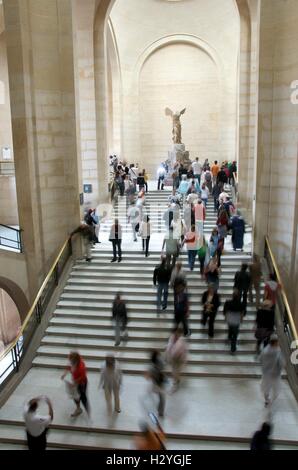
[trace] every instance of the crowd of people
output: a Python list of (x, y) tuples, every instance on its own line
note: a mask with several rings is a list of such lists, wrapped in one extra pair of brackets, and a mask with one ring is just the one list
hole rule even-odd
[[(183, 269), (181, 254), (186, 247), (189, 273), (195, 272), (198, 260), (198, 273), (205, 288), (201, 298), (202, 313), (201, 324), (208, 327), (207, 333), (210, 340), (217, 335), (216, 323), (219, 307), (223, 306), (223, 315), (227, 325), (227, 336), (231, 354), (237, 354), (238, 338), (241, 325), (247, 314), (247, 305), (255, 303), (256, 309), (255, 327), (256, 355), (262, 366), (262, 388), (266, 407), (271, 406), (278, 396), (284, 362), (275, 331), (275, 308), (279, 286), (273, 273), (265, 284), (264, 295), (261, 301), (262, 266), (260, 258), (256, 254), (250, 264), (243, 263), (239, 271), (235, 273), (233, 291), (230, 299), (222, 302), (220, 292), (220, 282), (222, 271), (221, 259), (227, 235), (231, 232), (233, 250), (243, 250), (245, 227), (244, 221), (230, 197), (230, 187), (233, 183), (233, 175), (237, 170), (235, 162), (225, 162), (220, 166), (216, 160), (211, 166), (207, 159), (202, 165), (197, 157), (189, 168), (176, 164), (173, 175), (173, 189), (163, 216), (165, 234), (162, 246), (160, 263), (154, 268), (152, 280), (156, 290), (156, 316), (168, 309), (168, 298), (170, 289), (174, 297), (173, 320), (173, 329), (163, 351), (155, 350), (150, 353), (150, 365), (145, 375), (152, 385), (151, 390), (157, 397), (156, 412), (161, 419), (165, 413), (167, 393), (174, 394), (179, 387), (188, 359), (188, 342), (191, 335), (190, 320), (191, 309), (197, 308), (190, 301), (187, 272)], [(127, 165), (112, 156), (111, 161), (120, 195), (126, 196), (129, 204), (127, 219), (132, 229), (133, 242), (137, 240), (137, 231), (141, 237), (144, 255), (149, 257), (149, 244), (151, 233), (150, 219), (145, 209), (145, 193), (148, 189), (145, 170), (140, 172), (137, 165)], [(75, 417), (83, 413), (81, 403), (89, 416), (90, 410), (87, 394), (87, 370), (83, 359), (77, 351), (69, 354), (69, 364), (61, 378), (65, 381), (68, 394), (77, 406), (71, 416)], [(101, 369), (99, 387), (103, 389), (108, 413), (112, 413), (114, 400), (114, 411), (120, 414), (120, 391), (123, 384), (121, 368), (115, 357), (109, 353)], [(26, 404), (25, 415), (29, 448), (46, 446), (45, 432), (53, 418), (53, 410), (49, 402), (49, 415), (42, 417), (37, 412), (40, 396)], [(111, 315), (115, 331), (115, 347), (128, 340), (129, 310), (121, 292), (115, 294)], [(155, 430), (147, 423), (142, 423), (142, 436), (135, 439), (136, 449), (165, 450), (165, 436), (158, 420), (153, 412)], [(90, 249), (91, 243), (98, 243), (98, 223), (94, 211), (90, 210), (86, 216), (85, 223), (71, 234), (81, 233), (88, 246), (87, 261), (91, 260)], [(117, 218), (112, 225), (109, 238), (113, 246), (113, 262), (122, 260), (122, 228)], [(260, 430), (253, 436), (251, 450), (268, 449), (271, 426), (265, 422)], [(212, 208), (218, 217), (208, 241), (205, 229), (207, 209), (212, 197)], [(163, 190), (167, 169), (162, 164), (158, 174), (158, 188)], [(172, 377), (172, 383), (169, 389), (169, 370)]]

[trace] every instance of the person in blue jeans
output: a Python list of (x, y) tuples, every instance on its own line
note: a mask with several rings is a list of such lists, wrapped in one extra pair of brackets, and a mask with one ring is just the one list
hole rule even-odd
[(192, 272), (193, 271), (198, 250), (198, 236), (196, 230), (196, 226), (192, 224), (190, 232), (187, 233), (183, 241), (182, 246), (186, 243), (188, 252), (188, 260), (189, 268)]
[(237, 289), (234, 289), (233, 294), (232, 300), (227, 300), (224, 305), (224, 310), (223, 312), (227, 322), (228, 326), (228, 339), (231, 345), (231, 353), (235, 354), (237, 347), (237, 340), (241, 323), (245, 314), (245, 308), (243, 303), (241, 302), (239, 292)]
[[(166, 262), (166, 257), (162, 256), (161, 258), (161, 262), (154, 270), (153, 279), (153, 283), (156, 287), (157, 284), (157, 314), (158, 314), (162, 304), (162, 309), (164, 310), (167, 308), (168, 290), (169, 283), (171, 275), (171, 270), (168, 266)], [(163, 296), (163, 301), (162, 299)]]

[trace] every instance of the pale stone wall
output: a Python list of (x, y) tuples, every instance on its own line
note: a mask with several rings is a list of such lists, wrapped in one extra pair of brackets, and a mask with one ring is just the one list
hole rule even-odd
[(0, 176), (0, 224), (9, 225), (18, 225), (18, 209), (16, 195), (16, 182), (14, 176)]
[[(8, 74), (7, 57), (6, 49), (5, 32), (0, 33), (0, 86), (1, 90), (0, 97), (0, 160), (2, 160), (2, 147), (9, 147), (11, 150), (12, 161), (13, 159), (13, 147), (12, 138), (11, 117)], [(18, 217), (15, 176), (0, 176), (0, 223), (7, 225), (18, 225)], [(1, 8), (0, 14), (3, 19), (2, 13), (3, 13)], [(2, 95), (2, 90), (5, 93)]]
[(7, 61), (6, 45), (5, 36), (5, 31), (0, 36), (0, 72), (1, 92), (2, 90), (2, 83), (4, 90), (4, 102), (2, 99), (2, 92), (0, 95), (0, 160), (2, 160), (2, 147), (11, 147), (12, 156), (13, 158), (12, 132), (11, 125), (11, 113), (10, 109), (9, 86), (8, 74)]
[[(123, 103), (123, 157), (132, 161), (136, 158), (140, 164), (148, 167), (147, 154), (143, 156), (143, 149), (152, 146), (152, 133), (148, 131), (148, 138), (146, 142), (145, 130), (141, 139), (139, 130), (142, 122), (142, 115), (145, 111), (141, 105), (138, 86), (139, 61), (142, 56), (146, 61), (146, 52), (164, 38), (174, 41), (174, 36), (188, 35), (190, 41), (201, 41), (202, 46), (209, 48), (217, 61), (219, 69), (220, 88), (219, 145), (222, 160), (236, 157), (237, 78), (237, 65), (240, 31), (239, 17), (235, 2), (228, 0), (211, 0), (207, 2), (199, 2), (192, 0), (185, 2), (153, 2), (149, 0), (126, 0), (125, 2), (116, 1), (111, 12), (110, 18), (114, 29), (118, 48), (121, 68)], [(192, 108), (193, 103), (187, 91), (184, 96), (180, 96), (183, 107)], [(171, 147), (171, 132), (165, 130), (166, 134), (160, 135), (160, 146), (167, 140)], [(184, 69), (185, 65), (183, 61), (177, 60), (177, 73)], [(195, 152), (200, 152), (204, 158), (205, 146), (194, 146)], [(210, 141), (210, 154), (213, 154), (213, 135), (211, 132)], [(188, 142), (184, 139), (186, 146), (193, 146), (193, 142)], [(175, 103), (168, 102), (166, 106), (173, 107)], [(199, 119), (204, 119), (204, 111), (200, 110), (203, 116)], [(190, 135), (193, 127), (189, 127)], [(187, 72), (184, 77), (187, 81)]]
[[(180, 118), (182, 126), (182, 140), (186, 145), (186, 149), (190, 151), (190, 158), (194, 159), (197, 155), (202, 159), (209, 158), (209, 162), (221, 158), (220, 145), (220, 95), (218, 73), (216, 65), (206, 53), (198, 48), (187, 44), (172, 44), (162, 48), (148, 58), (141, 70), (139, 92), (141, 154), (134, 157), (154, 178), (161, 161), (166, 160), (172, 135), (172, 118), (165, 115), (165, 108), (170, 105), (173, 111), (181, 111), (187, 102), (188, 106), (184, 115)], [(177, 63), (182, 63), (183, 67), (177, 67)]]
[(59, 250), (69, 233), (76, 227), (79, 221), (79, 196), (77, 162), (74, 75), (71, 0), (61, 0), (30, 2), (19, 0), (5, 0), (4, 5), (10, 90), (13, 137), (20, 225), (24, 231), (23, 235), (30, 299), (34, 298), (35, 294)]
[(246, 218), (247, 223), (253, 224), (253, 216), (255, 185), (256, 146), (257, 124), (257, 105), (258, 69), (257, 65), (258, 55), (258, 46), (259, 30), (257, 0), (237, 0), (240, 17), (241, 34), (240, 39), (239, 70), (239, 148), (238, 163), (239, 201), (239, 205)]
[(257, 182), (256, 223), (255, 241), (257, 250), (262, 252), (264, 235), (268, 233), (273, 251), (276, 257), (293, 311), (296, 311), (296, 321), (298, 325), (297, 272), (297, 224), (298, 220), (297, 199), (297, 190), (298, 158), (297, 153), (298, 131), (297, 125), (298, 119), (298, 106), (291, 102), (291, 83), (298, 78), (298, 58), (297, 51), (298, 31), (297, 27), (298, 15), (298, 5), (296, 0), (289, 0), (285, 2), (281, 0), (263, 0), (261, 7), (260, 49), (259, 118), (258, 153)]
[(93, 40), (94, 32), (94, 15), (95, 11), (94, 0), (88, 0), (84, 2), (77, 0), (73, 4), (74, 39), (75, 57), (76, 97), (78, 134), (78, 158), (81, 171), (81, 176), (80, 187), (83, 192), (83, 184), (92, 184), (92, 194), (84, 194), (84, 207), (96, 206), (98, 199), (98, 170), (97, 153), (96, 130), (95, 95), (94, 70), (94, 44)]

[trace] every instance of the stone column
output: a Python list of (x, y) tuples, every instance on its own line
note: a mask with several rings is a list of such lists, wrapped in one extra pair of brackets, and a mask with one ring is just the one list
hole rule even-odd
[(298, 106), (291, 102), (291, 83), (298, 78), (298, 58), (296, 46), (298, 39), (297, 23), (298, 19), (298, 6), (295, 0), (284, 1), (280, 0), (263, 0), (261, 4), (260, 24), (259, 107), (258, 155), (256, 204), (255, 241), (256, 251), (262, 254), (264, 245), (264, 236), (268, 234), (293, 313), (297, 310), (297, 232), (298, 212), (297, 208), (298, 158), (297, 146), (298, 140)]
[(20, 225), (23, 230), (25, 252), (29, 284), (30, 298), (33, 298), (59, 250), (69, 233), (79, 224), (79, 194), (76, 149), (75, 100), (71, 0), (42, 0), (27, 2), (20, 0), (4, 0), (4, 14), (7, 38), (7, 49), (10, 91), (17, 192)]
[(97, 150), (98, 167), (97, 171), (99, 190), (99, 203), (106, 203), (109, 199), (108, 187), (109, 177), (108, 147), (107, 136), (107, 129), (108, 123), (107, 114), (108, 104), (107, 99), (108, 95), (107, 78), (107, 55), (106, 34), (108, 10), (111, 7), (110, 0), (101, 0), (96, 14), (94, 32), (94, 59), (95, 81), (95, 95), (96, 117), (96, 128)]

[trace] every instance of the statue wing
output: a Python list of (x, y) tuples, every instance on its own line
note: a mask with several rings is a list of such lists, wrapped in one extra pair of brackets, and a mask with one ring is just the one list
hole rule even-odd
[(165, 112), (166, 116), (171, 116), (172, 117), (173, 115), (173, 111), (169, 108), (167, 108), (169, 107), (165, 108)]
[(185, 113), (186, 109), (185, 107), (180, 113), (180, 115), (183, 115)]

